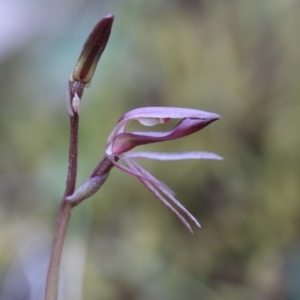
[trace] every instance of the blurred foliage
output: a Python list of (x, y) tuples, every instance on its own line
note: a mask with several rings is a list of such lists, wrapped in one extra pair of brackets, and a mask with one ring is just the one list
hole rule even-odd
[(81, 112), (78, 182), (82, 182), (90, 173), (104, 152), (106, 138), (120, 116), (135, 107), (160, 105), (190, 107), (219, 113), (223, 118), (202, 131), (183, 140), (147, 147), (167, 151), (201, 150), (215, 152), (225, 157), (225, 161), (169, 162), (145, 162), (146, 168), (176, 191), (178, 198), (201, 222), (202, 228), (191, 235), (136, 179), (113, 169), (109, 179), (97, 194), (75, 209), (68, 234), (63, 261), (62, 299), (110, 299), (188, 299), (230, 300), (241, 299), (300, 299), (300, 139), (297, 129), (300, 125), (300, 77), (299, 0), (224, 1), (216, 0), (129, 0), (119, 1), (79, 0), (42, 2), (37, 0), (4, 1), (0, 4), (0, 115), (0, 299), (40, 299), (57, 210), (64, 189), (67, 166), (68, 119), (64, 101), (64, 87), (89, 32), (100, 18), (111, 11), (116, 15), (111, 37), (90, 88), (84, 94)]

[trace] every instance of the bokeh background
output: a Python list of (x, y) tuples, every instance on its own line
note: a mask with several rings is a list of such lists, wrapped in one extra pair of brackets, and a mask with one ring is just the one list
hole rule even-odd
[(195, 135), (180, 140), (144, 147), (148, 150), (165, 151), (199, 150), (215, 152), (224, 157), (223, 161), (142, 162), (146, 168), (176, 191), (177, 197), (200, 221), (203, 227), (190, 234), (174, 216), (170, 214), (138, 180), (115, 169), (99, 192), (74, 210), (64, 250), (60, 299), (104, 299), (108, 300), (189, 299), (229, 300), (250, 299), (300, 300), (300, 112), (300, 0), (294, 0), (122, 0), (71, 0), (67, 1), (1, 0), (0, 9), (0, 300), (42, 299), (44, 280), (58, 206), (64, 190), (67, 164), (69, 122), (64, 101), (65, 85), (88, 34), (99, 19), (108, 13), (116, 15), (110, 40), (100, 62), (91, 87), (85, 91), (81, 108), (78, 184), (86, 179), (104, 153), (106, 138), (120, 116), (128, 110), (143, 106), (178, 106), (195, 108), (219, 113), (223, 118)]

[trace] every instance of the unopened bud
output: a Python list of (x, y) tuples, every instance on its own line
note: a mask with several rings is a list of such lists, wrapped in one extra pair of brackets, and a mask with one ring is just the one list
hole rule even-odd
[(70, 81), (79, 81), (83, 82), (87, 86), (89, 86), (94, 73), (98, 62), (105, 48), (109, 38), (114, 17), (112, 14), (108, 14), (108, 15), (98, 22), (90, 34), (85, 43), (77, 63), (71, 75)]

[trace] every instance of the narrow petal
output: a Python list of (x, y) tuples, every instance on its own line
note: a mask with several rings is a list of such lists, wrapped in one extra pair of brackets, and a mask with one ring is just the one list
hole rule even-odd
[(177, 217), (190, 232), (193, 233), (193, 231), (190, 225), (184, 217), (168, 202), (153, 186), (148, 182), (143, 179), (139, 178), (142, 183), (161, 201), (171, 212), (177, 216)]
[(220, 156), (216, 154), (208, 152), (201, 152), (195, 151), (197, 152), (189, 152), (175, 153), (171, 153), (165, 152), (167, 153), (159, 152), (127, 152), (126, 155), (129, 158), (137, 158), (144, 159), (161, 160), (165, 161), (168, 160), (176, 160), (197, 159), (207, 159), (220, 160), (224, 159)]
[[(142, 178), (138, 177), (139, 180), (156, 196), (170, 211), (178, 217), (178, 218), (191, 233), (193, 233), (193, 231), (190, 225), (184, 217), (167, 201), (156, 189), (150, 182)], [(200, 224), (196, 221), (198, 224), (196, 225), (200, 226)], [(134, 165), (131, 165), (132, 168), (134, 168)], [(132, 163), (132, 161), (128, 162), (131, 163)]]
[[(160, 186), (158, 186), (154, 184), (155, 187), (159, 189), (162, 193), (166, 195), (173, 203), (175, 205), (183, 212), (185, 213), (188, 218), (196, 224), (196, 226), (201, 227), (201, 226), (194, 216), (172, 195), (174, 194), (170, 194), (169, 191)], [(129, 161), (134, 165), (134, 166), (136, 169), (137, 170), (144, 174), (145, 169), (143, 168), (138, 164), (132, 160)], [(161, 194), (160, 195), (163, 197)]]
[(160, 119), (165, 118), (170, 119), (168, 118), (175, 119), (189, 118), (204, 119), (209, 119), (213, 118), (220, 119), (220, 116), (217, 114), (199, 110), (195, 109), (184, 108), (176, 107), (145, 107), (141, 108), (138, 108), (130, 111), (123, 115), (123, 117), (118, 121), (121, 122), (135, 119), (144, 118), (153, 118)]
[(108, 156), (108, 157), (115, 166), (121, 170), (131, 175), (148, 181), (155, 185), (160, 187), (166, 190), (171, 194), (175, 194), (169, 187), (162, 182), (160, 181), (148, 172), (143, 168), (143, 169), (145, 172), (146, 173), (142, 174), (134, 169), (130, 168), (129, 165), (128, 160), (127, 160), (125, 155), (124, 155), (121, 156), (120, 154), (119, 159), (126, 165), (124, 166), (115, 160), (113, 156)]
[(125, 164), (133, 169), (132, 166), (134, 166), (134, 170), (139, 174), (137, 177), (141, 178), (149, 182), (160, 189), (167, 191), (170, 195), (175, 195), (175, 192), (166, 185), (166, 184), (159, 180), (155, 177), (149, 172), (144, 168), (133, 160), (128, 158), (127, 155), (121, 160), (123, 160)]

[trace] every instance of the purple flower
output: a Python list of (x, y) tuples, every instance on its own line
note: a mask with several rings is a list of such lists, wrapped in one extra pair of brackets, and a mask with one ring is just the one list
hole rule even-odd
[[(183, 215), (200, 227), (200, 225), (193, 215), (184, 208), (181, 204), (174, 196), (174, 192), (162, 182), (157, 179), (141, 166), (135, 162), (135, 158), (162, 160), (204, 159), (223, 159), (216, 154), (205, 152), (193, 152), (173, 153), (151, 152), (131, 152), (130, 150), (137, 146), (176, 139), (186, 136), (198, 131), (214, 121), (220, 119), (220, 115), (194, 109), (169, 107), (146, 107), (132, 110), (122, 116), (116, 125), (108, 138), (107, 142), (106, 153), (111, 162), (118, 168), (138, 178), (165, 206), (175, 214), (188, 229), (192, 232), (192, 228)], [(131, 121), (136, 120), (146, 126), (153, 126), (162, 123), (167, 123), (171, 119), (180, 119), (180, 122), (169, 131), (161, 132), (126, 132), (126, 127)]]

